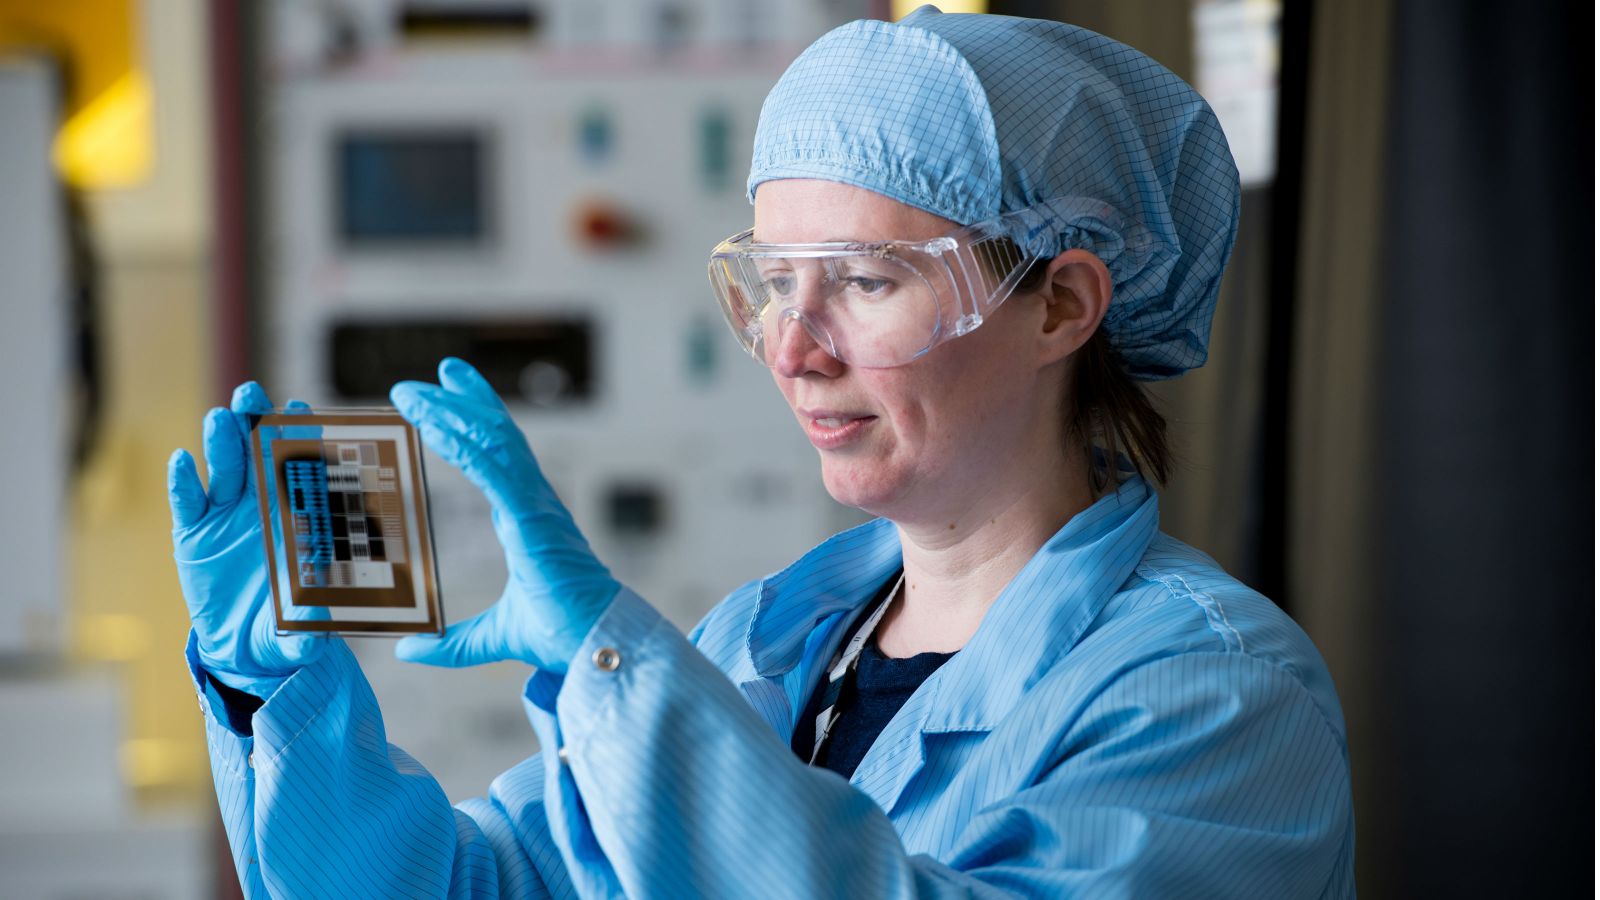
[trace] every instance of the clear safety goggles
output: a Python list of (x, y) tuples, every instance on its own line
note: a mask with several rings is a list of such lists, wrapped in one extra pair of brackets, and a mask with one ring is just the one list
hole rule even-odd
[(928, 240), (800, 244), (756, 243), (751, 229), (729, 238), (713, 249), (708, 267), (711, 284), (729, 324), (746, 351), (770, 368), (795, 325), (804, 329), (827, 353), (853, 366), (884, 369), (909, 363), (945, 341), (972, 332), (1010, 295), (1033, 261), (1009, 237), (1019, 215), (1030, 216), (1022, 222), (1048, 228), (1055, 216), (1037, 207)]

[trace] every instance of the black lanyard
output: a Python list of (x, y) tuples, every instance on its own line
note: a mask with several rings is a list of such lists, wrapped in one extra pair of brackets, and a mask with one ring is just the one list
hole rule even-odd
[(814, 745), (809, 764), (814, 765), (829, 736), (830, 731), (839, 717), (836, 706), (848, 678), (853, 678), (858, 660), (873, 632), (900, 590), (905, 577), (903, 569), (899, 578), (886, 597), (856, 631), (847, 644), (836, 653), (829, 667), (828, 680), (823, 697), (822, 709), (816, 717)]

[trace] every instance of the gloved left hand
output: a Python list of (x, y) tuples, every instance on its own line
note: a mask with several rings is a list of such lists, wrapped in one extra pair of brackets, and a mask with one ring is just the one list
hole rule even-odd
[[(265, 699), (299, 669), (315, 661), (328, 642), (320, 635), (278, 635), (254, 481), (250, 474), (250, 417), (270, 411), (272, 405), (259, 385), (249, 381), (234, 392), (231, 409), (215, 408), (204, 419), (203, 443), (210, 486), (203, 488), (188, 450), (176, 450), (170, 458), (168, 476), (174, 553), (180, 585), (192, 620), (200, 663), (213, 677), (229, 686)], [(288, 411), (308, 409), (305, 404), (290, 400)]]
[(391, 390), (391, 401), (433, 451), (461, 470), (489, 498), (495, 530), (505, 552), (509, 579), (499, 600), (483, 613), (449, 627), (442, 637), (410, 636), (396, 644), (396, 655), (403, 660), (457, 668), (502, 660), (516, 660), (564, 674), (573, 655), (621, 587), (591, 551), (572, 518), (542, 474), (528, 443), (498, 396), (478, 372), (462, 360), (448, 357), (439, 367), (440, 385), (403, 381)]

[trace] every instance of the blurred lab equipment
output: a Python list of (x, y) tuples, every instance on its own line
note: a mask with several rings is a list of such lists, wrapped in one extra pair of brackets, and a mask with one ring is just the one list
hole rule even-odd
[[(791, 58), (829, 27), (871, 12), (865, 2), (405, 2), (274, 3), (267, 26), (263, 193), (267, 205), (265, 306), (256, 314), (258, 372), (276, 397), (332, 406), (378, 405), (402, 379), (431, 379), (440, 360), (454, 355), (470, 362), (508, 403), (554, 489), (611, 572), (685, 630), (737, 585), (775, 570), (829, 534), (865, 518), (829, 499), (816, 474), (816, 457), (764, 373), (740, 362), (725, 334), (708, 334), (717, 316), (703, 265), (709, 248), (751, 222), (743, 181), (761, 101)], [(476, 791), (533, 747), (513, 698), (526, 669), (508, 664), (447, 674), (395, 662), (389, 643), (355, 642), (364, 667), (384, 705), (391, 737), (426, 761), (452, 795)], [(458, 472), (429, 456), (429, 492), (442, 588), (453, 623), (477, 613), (497, 598), (507, 576), (484, 499)]]
[(0, 179), (4, 215), (0, 215), (0, 298), (5, 298), (4, 327), (0, 327), (0, 406), (7, 418), (0, 439), (5, 464), (0, 471), (0, 561), (9, 583), (0, 593), (0, 656), (58, 653), (62, 650), (64, 499), (72, 454), (61, 411), (68, 406), (71, 340), (69, 334), (66, 225), (62, 197), (51, 167), (51, 142), (58, 123), (58, 90), (54, 67), (42, 58), (0, 58)]
[(0, 443), (0, 565), (7, 574), (0, 592), (0, 722), (0, 753), (9, 777), (0, 780), (0, 896), (198, 896), (203, 850), (200, 827), (182, 817), (145, 815), (127, 782), (129, 705), (115, 668), (75, 665), (68, 637), (74, 574), (69, 569), (69, 480), (87, 452), (99, 402), (92, 274), (81, 209), (52, 164), (52, 150), (65, 110), (63, 60), (44, 53), (0, 53), (0, 269)]

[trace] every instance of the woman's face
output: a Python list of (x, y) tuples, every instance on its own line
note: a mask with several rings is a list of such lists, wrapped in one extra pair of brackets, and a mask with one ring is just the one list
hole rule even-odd
[[(1035, 346), (1044, 315), (1042, 299), (1035, 294), (1013, 296), (974, 333), (943, 343), (908, 365), (886, 369), (856, 368), (831, 357), (797, 322), (788, 325), (776, 347), (769, 347), (775, 381), (820, 456), (824, 484), (838, 502), (902, 522), (948, 520), (952, 528), (962, 515), (983, 509), (983, 499), (1030, 480), (1037, 470), (1023, 471), (1027, 466), (1051, 464), (1051, 460), (1030, 458), (1060, 447), (1059, 391), (1045, 388), (1048, 379), (1061, 383), (1061, 367), (1041, 365)], [(929, 239), (956, 229), (955, 223), (867, 190), (824, 180), (784, 179), (761, 183), (755, 197), (755, 240), (774, 243)]]

